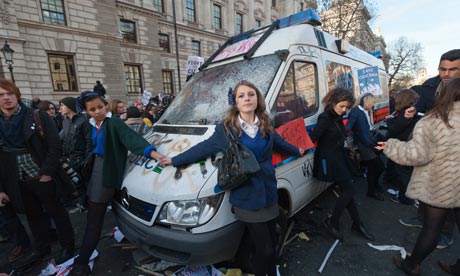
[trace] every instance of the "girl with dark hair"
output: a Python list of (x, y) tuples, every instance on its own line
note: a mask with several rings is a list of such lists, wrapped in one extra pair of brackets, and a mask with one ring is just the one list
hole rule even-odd
[(313, 176), (322, 181), (333, 182), (340, 187), (341, 194), (337, 201), (332, 213), (331, 217), (326, 219), (325, 225), (329, 232), (333, 237), (342, 241), (343, 237), (339, 230), (340, 217), (346, 207), (353, 221), (352, 229), (368, 240), (374, 240), (373, 235), (368, 232), (364, 227), (362, 222), (354, 199), (355, 191), (352, 180), (352, 174), (350, 162), (347, 157), (344, 147), (346, 133), (342, 117), (354, 102), (354, 97), (350, 90), (343, 88), (334, 88), (324, 97), (322, 102), (325, 107), (324, 112), (319, 115), (316, 127), (310, 135), (312, 141), (318, 143), (316, 150), (315, 149)]
[(38, 109), (41, 111), (45, 112), (52, 118), (56, 125), (59, 131), (63, 130), (62, 129), (62, 123), (63, 119), (61, 115), (57, 112), (56, 107), (52, 102), (45, 100), (43, 101), (41, 101), (38, 105)]
[(383, 193), (383, 188), (379, 183), (379, 179), (385, 168), (382, 160), (373, 148), (373, 144), (371, 138), (371, 131), (373, 127), (373, 107), (375, 103), (375, 95), (369, 93), (361, 95), (359, 104), (351, 109), (348, 116), (348, 123), (346, 127), (347, 131), (352, 130), (353, 132), (353, 142), (357, 145), (360, 155), (361, 160), (367, 164), (367, 181), (368, 187), (367, 196), (372, 197), (383, 202), (384, 198)]
[(244, 223), (255, 247), (252, 262), (254, 270), (256, 276), (276, 276), (276, 219), (278, 215), (277, 181), (272, 163), (272, 150), (295, 156), (302, 156), (304, 151), (286, 142), (282, 137), (277, 134), (271, 125), (263, 96), (254, 84), (241, 80), (230, 93), (229, 100), (230, 105), (223, 123), (217, 125), (214, 133), (211, 137), (173, 158), (165, 157), (160, 161), (163, 166), (171, 164), (176, 167), (188, 164), (203, 159), (227, 148), (228, 146), (225, 131), (228, 130), (238, 137), (239, 141), (254, 153), (259, 163), (261, 170), (249, 179), (247, 183), (231, 191), (230, 199), (236, 219)]
[[(409, 138), (417, 121), (422, 117), (416, 115), (412, 118), (406, 118), (404, 115), (406, 109), (414, 106), (419, 96), (416, 92), (410, 89), (405, 89), (396, 94), (395, 99), (395, 111), (392, 117), (387, 119), (389, 138), (395, 138), (406, 142)], [(395, 164), (394, 168), (396, 175), (394, 180), (399, 188), (399, 195), (390, 198), (390, 200), (407, 205), (413, 205), (415, 201), (405, 196), (408, 184), (412, 174), (413, 168), (412, 166), (406, 166)]]
[[(441, 229), (448, 214), (452, 209), (456, 217), (457, 225), (460, 231), (460, 170), (460, 149), (459, 145), (460, 137), (459, 131), (460, 127), (460, 78), (456, 77), (446, 82), (441, 90), (440, 95), (434, 106), (416, 125), (413, 131), (412, 139), (408, 141), (400, 141), (396, 139), (390, 139), (385, 143), (380, 141), (378, 149), (383, 149), (386, 156), (398, 164), (415, 167), (407, 189), (406, 196), (410, 198), (419, 200), (424, 207), (424, 216), (423, 227), (417, 239), (411, 255), (402, 260), (399, 256), (394, 258), (396, 266), (408, 275), (419, 275), (421, 262), (436, 248)], [(441, 268), (454, 275), (460, 275), (459, 266), (455, 265), (450, 266), (445, 262), (440, 262)]]
[(107, 206), (113, 198), (115, 192), (121, 188), (127, 157), (128, 149), (132, 154), (142, 155), (146, 158), (152, 158), (158, 160), (163, 156), (156, 152), (156, 148), (131, 129), (121, 120), (107, 111), (105, 99), (93, 92), (82, 95), (81, 102), (85, 111), (91, 117), (89, 121), (92, 126), (92, 139), (94, 147), (93, 153), (96, 155), (94, 164), (87, 188), (88, 204), (87, 223), (84, 237), (80, 250), (79, 256), (75, 261), (69, 276), (89, 275), (90, 271), (88, 264), (89, 259), (99, 240), (102, 228)]

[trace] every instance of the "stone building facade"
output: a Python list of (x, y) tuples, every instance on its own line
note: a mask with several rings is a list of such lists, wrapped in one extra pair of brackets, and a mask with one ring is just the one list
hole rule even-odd
[[(100, 80), (106, 88), (109, 99), (117, 98), (130, 101), (138, 98), (144, 89), (151, 91), (155, 95), (161, 92), (177, 93), (185, 81), (187, 56), (196, 55), (207, 58), (232, 35), (269, 24), (274, 20), (314, 6), (314, 1), (304, 0), (13, 0), (0, 0), (0, 42), (2, 46), (6, 39), (11, 47), (15, 50), (13, 67), (15, 80), (24, 97), (29, 98), (35, 96), (55, 102), (66, 96), (77, 96), (81, 91), (92, 90), (96, 80)], [(0, 62), (0, 77), (9, 78), (7, 66), (3, 58)], [(178, 54), (176, 56), (175, 45), (173, 4), (175, 4)], [(176, 73), (179, 65), (180, 75)]]

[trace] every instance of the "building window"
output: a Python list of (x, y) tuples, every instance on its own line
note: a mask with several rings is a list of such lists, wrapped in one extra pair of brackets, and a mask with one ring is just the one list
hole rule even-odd
[(126, 88), (127, 93), (137, 93), (137, 94), (141, 93), (142, 89), (141, 72), (141, 67), (138, 65), (133, 65), (125, 64), (124, 67), (125, 82)]
[(276, 7), (276, 0), (272, 0), (272, 7)]
[(192, 40), (192, 55), (195, 56), (201, 56), (201, 45), (200, 41), (198, 41)]
[(195, 14), (195, 0), (186, 0), (186, 18), (188, 21), (192, 21), (194, 22), (196, 21)]
[(133, 21), (122, 19), (120, 19), (120, 32), (122, 33), (123, 39), (126, 43), (127, 42), (137, 43), (137, 39), (135, 22)]
[(259, 20), (255, 20), (255, 27), (257, 28), (261, 27), (261, 21)]
[(164, 9), (163, 0), (153, 0), (153, 6), (154, 10), (159, 12), (164, 13)]
[(48, 54), (48, 59), (51, 76), (53, 84), (53, 91), (78, 91), (77, 81), (76, 78), (75, 67), (72, 55), (52, 54)]
[(222, 29), (222, 20), (221, 7), (219, 5), (215, 5), (214, 3), (213, 8), (213, 20), (214, 28), (218, 29)]
[(164, 89), (163, 91), (168, 94), (174, 94), (173, 83), (173, 71), (168, 70), (164, 70), (162, 71), (163, 89)]
[(160, 33), (159, 36), (159, 45), (162, 50), (169, 53), (170, 51), (170, 44), (169, 35)]
[(40, 1), (41, 5), (41, 9), (44, 23), (47, 23), (59, 25), (66, 25), (65, 18), (65, 14), (64, 9), (63, 0), (42, 0)]
[(238, 34), (243, 32), (243, 15), (239, 13), (237, 13), (236, 16), (236, 33)]

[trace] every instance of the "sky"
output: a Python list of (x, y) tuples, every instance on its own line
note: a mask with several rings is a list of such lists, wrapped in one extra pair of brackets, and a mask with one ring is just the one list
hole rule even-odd
[(430, 77), (437, 75), (437, 69), (440, 57), (444, 53), (453, 49), (460, 49), (460, 31), (459, 0), (443, 0), (439, 1), (429, 0), (373, 0), (377, 5), (377, 18), (372, 23), (373, 29), (380, 27), (382, 35), (387, 45), (387, 52), (391, 42), (402, 36), (408, 37), (409, 41), (421, 43), (423, 50), (422, 55), (424, 59), (424, 64)]

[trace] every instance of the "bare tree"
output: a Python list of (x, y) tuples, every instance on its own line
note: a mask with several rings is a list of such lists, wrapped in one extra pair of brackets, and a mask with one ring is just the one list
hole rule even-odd
[(367, 37), (372, 36), (368, 23), (376, 16), (377, 10), (376, 4), (370, 0), (317, 0), (317, 11), (320, 15), (323, 23), (322, 28), (325, 31), (339, 38), (345, 38), (350, 41), (353, 45), (365, 50), (373, 50), (371, 49), (366, 49), (370, 46), (365, 43), (370, 40)]
[(392, 87), (392, 83), (397, 82), (407, 82), (408, 76), (414, 76), (421, 65), (423, 61), (422, 53), (423, 49), (420, 43), (416, 42), (409, 41), (406, 37), (401, 37), (396, 40), (390, 43), (389, 52), (390, 59), (388, 72), (390, 77), (388, 86)]

